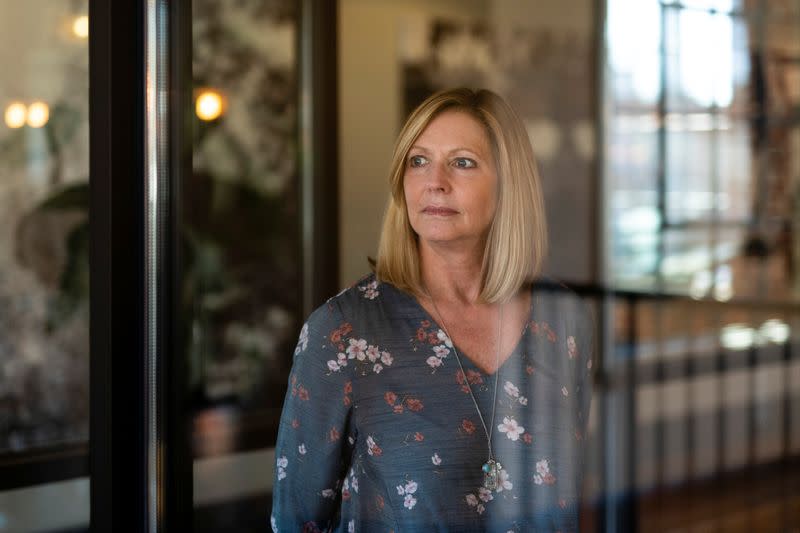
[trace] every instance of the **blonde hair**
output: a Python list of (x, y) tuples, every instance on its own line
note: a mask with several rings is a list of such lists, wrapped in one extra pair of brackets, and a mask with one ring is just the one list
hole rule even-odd
[(433, 119), (445, 111), (463, 112), (476, 119), (485, 129), (494, 157), (499, 184), (497, 208), (488, 234), (482, 265), (482, 284), (479, 299), (485, 303), (503, 302), (515, 295), (524, 284), (533, 280), (540, 272), (547, 249), (547, 231), (543, 197), (533, 152), (526, 130), (512, 108), (497, 94), (488, 90), (459, 88), (439, 92), (429, 97), (410, 114), (397, 139), (390, 168), (390, 196), (384, 217), (375, 269), (377, 278), (418, 296), (425, 294), (421, 279), (418, 238), (409, 221), (403, 183), (409, 149)]

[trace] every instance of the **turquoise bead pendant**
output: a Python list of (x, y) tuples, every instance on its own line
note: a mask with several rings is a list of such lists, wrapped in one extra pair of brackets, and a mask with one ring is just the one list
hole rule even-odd
[(481, 467), (484, 474), (484, 487), (489, 490), (496, 490), (498, 486), (499, 474), (502, 469), (502, 465), (493, 459), (490, 459)]

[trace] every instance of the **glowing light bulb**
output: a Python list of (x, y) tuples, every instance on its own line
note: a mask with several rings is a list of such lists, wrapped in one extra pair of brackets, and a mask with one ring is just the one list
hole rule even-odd
[(72, 30), (73, 34), (79, 38), (84, 39), (88, 38), (89, 32), (89, 19), (87, 15), (82, 15), (75, 18), (72, 25)]
[(224, 113), (224, 100), (221, 94), (215, 90), (207, 89), (201, 92), (197, 98), (196, 103), (196, 113), (199, 118), (205, 121), (211, 121), (216, 119)]
[(39, 101), (33, 103), (28, 107), (27, 118), (27, 122), (30, 127), (35, 128), (43, 127), (49, 121), (49, 107), (46, 103)]
[(23, 103), (18, 102), (14, 102), (9, 104), (5, 111), (4, 117), (6, 125), (10, 128), (15, 129), (22, 127), (26, 123), (27, 109)]

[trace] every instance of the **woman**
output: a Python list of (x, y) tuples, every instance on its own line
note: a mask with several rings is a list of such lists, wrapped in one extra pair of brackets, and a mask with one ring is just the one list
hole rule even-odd
[(434, 94), (413, 112), (399, 135), (391, 167), (391, 194), (383, 226), (375, 272), (315, 310), (303, 327), (295, 354), (277, 445), (272, 524), (275, 531), (576, 531), (581, 477), (581, 445), (588, 415), (591, 360), (591, 324), (580, 301), (570, 293), (532, 288), (546, 250), (544, 208), (533, 155), (526, 132), (509, 106), (492, 91), (457, 89)]

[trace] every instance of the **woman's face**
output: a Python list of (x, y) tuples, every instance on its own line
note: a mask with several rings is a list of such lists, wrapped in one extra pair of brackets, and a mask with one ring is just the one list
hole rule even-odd
[(484, 127), (470, 115), (460, 111), (447, 111), (436, 117), (421, 134), (411, 148), (405, 163), (404, 192), (411, 226), (421, 239), (429, 244), (462, 244), (468, 246), (482, 245), (488, 233), (497, 205), (497, 177), (494, 158)]

